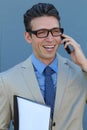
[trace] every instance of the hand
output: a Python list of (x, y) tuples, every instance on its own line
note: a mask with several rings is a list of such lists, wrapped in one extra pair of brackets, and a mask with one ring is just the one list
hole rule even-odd
[(70, 55), (71, 55), (71, 58), (74, 63), (80, 66), (82, 70), (87, 72), (87, 60), (80, 46), (80, 44), (79, 44), (72, 38), (71, 37), (64, 34), (62, 36), (65, 38), (60, 42), (62, 43), (66, 42), (65, 46), (63, 47), (65, 48), (69, 45), (71, 45), (73, 48), (73, 50)]

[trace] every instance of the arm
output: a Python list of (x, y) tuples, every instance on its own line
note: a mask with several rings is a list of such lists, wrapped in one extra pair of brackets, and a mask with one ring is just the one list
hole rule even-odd
[(1, 78), (0, 79), (0, 130), (8, 130), (9, 128), (10, 123), (9, 125), (10, 121), (10, 116), (11, 118), (10, 114), (11, 115), (10, 113), (10, 109), (9, 100), (8, 99), (6, 90), (4, 86)]
[(74, 63), (80, 66), (81, 69), (85, 72), (87, 72), (87, 59), (84, 54), (80, 46), (80, 44), (78, 44), (75, 40), (68, 36), (64, 34), (63, 33), (63, 37), (65, 37), (62, 41), (61, 43), (67, 42), (66, 43), (64, 47), (65, 48), (68, 46), (66, 45), (71, 45), (73, 47), (74, 51), (72, 51), (70, 55), (71, 55), (71, 58)]

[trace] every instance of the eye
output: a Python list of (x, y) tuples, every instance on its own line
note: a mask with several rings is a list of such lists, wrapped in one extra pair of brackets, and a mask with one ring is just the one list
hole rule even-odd
[(55, 36), (57, 36), (61, 34), (61, 32), (59, 28), (56, 28), (52, 30), (52, 34)]
[(60, 30), (59, 29), (55, 29), (51, 32), (56, 33), (60, 33)]
[(37, 35), (42, 35), (47, 33), (47, 30), (43, 29), (44, 30), (39, 30), (37, 33)]

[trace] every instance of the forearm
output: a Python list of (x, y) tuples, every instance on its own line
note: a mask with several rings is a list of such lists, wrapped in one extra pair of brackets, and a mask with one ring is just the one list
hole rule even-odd
[(83, 61), (81, 65), (80, 64), (81, 69), (85, 72), (87, 72), (87, 59), (83, 60)]

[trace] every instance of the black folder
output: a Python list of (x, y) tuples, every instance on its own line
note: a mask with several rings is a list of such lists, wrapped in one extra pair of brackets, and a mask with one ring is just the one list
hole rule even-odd
[(16, 96), (15, 94), (14, 99), (14, 130), (49, 130), (50, 116), (50, 111), (51, 111), (50, 107), (47, 106), (43, 104), (39, 103), (36, 102), (19, 96)]

